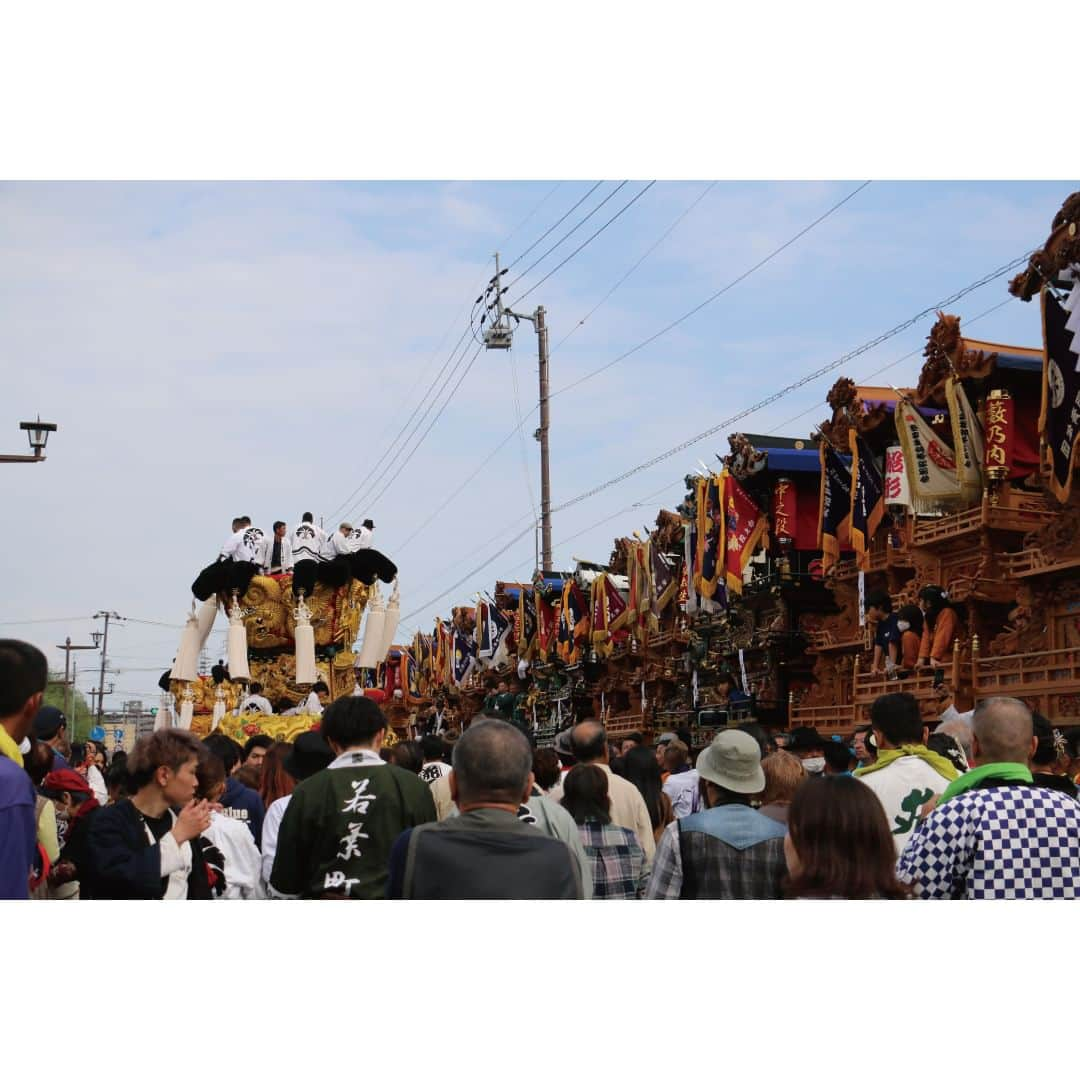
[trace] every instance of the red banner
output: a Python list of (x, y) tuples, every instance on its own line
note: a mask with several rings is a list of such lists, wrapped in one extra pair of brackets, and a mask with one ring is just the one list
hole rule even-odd
[(742, 594), (743, 572), (762, 538), (766, 529), (767, 519), (755, 502), (749, 497), (734, 478), (728, 475), (724, 486), (726, 538), (726, 552), (725, 565), (728, 591)]
[(542, 598), (538, 589), (534, 589), (534, 595), (536, 599), (536, 607), (540, 656), (542, 659), (546, 660), (555, 641), (556, 625), (556, 613), (554, 607)]
[(794, 485), (789, 478), (780, 478), (773, 492), (772, 515), (773, 536), (778, 540), (794, 540), (796, 536), (797, 493)]
[(1014, 417), (1015, 405), (1006, 390), (992, 390), (986, 400), (984, 428), (985, 448), (984, 453), (986, 474), (989, 478), (1001, 480), (1009, 476), (1013, 466), (1015, 434)]

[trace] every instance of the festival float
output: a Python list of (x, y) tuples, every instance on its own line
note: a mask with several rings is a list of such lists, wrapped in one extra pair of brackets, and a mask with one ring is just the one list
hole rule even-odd
[[(461, 725), (480, 711), (516, 722), (544, 742), (578, 719), (601, 718), (613, 738), (637, 729), (647, 737), (678, 727), (702, 745), (718, 727), (754, 717), (771, 728), (813, 726), (824, 734), (846, 735), (868, 719), (869, 705), (882, 693), (905, 691), (914, 694), (928, 719), (936, 719), (950, 702), (963, 712), (991, 695), (1016, 696), (1060, 726), (1080, 723), (1080, 495), (1073, 486), (1080, 432), (1080, 259), (1079, 192), (1055, 216), (1050, 237), (1010, 286), (1013, 296), (1042, 305), (1044, 331), (1042, 348), (985, 341), (966, 334), (958, 316), (941, 313), (929, 334), (916, 387), (862, 386), (841, 378), (826, 395), (830, 412), (805, 440), (736, 433), (717, 468), (686, 477), (687, 496), (676, 512), (662, 511), (647, 535), (618, 539), (606, 565), (579, 560), (572, 572), (537, 574), (531, 582), (503, 582), (414, 639), (415, 691), (422, 706), (444, 694)], [(882, 592), (915, 623), (942, 621), (929, 666), (877, 663), (873, 657), (877, 612), (865, 600)], [(919, 610), (919, 594), (935, 586), (927, 614)]]
[[(399, 674), (403, 650), (392, 648), (400, 614), (396, 567), (377, 552), (375, 559), (367, 559), (361, 577), (350, 577), (342, 583), (315, 582), (310, 595), (294, 595), (292, 573), (251, 576), (244, 589), (209, 596), (199, 603), (194, 600), (170, 674), (169, 706), (175, 702), (175, 724), (202, 737), (217, 730), (241, 742), (257, 733), (292, 742), (298, 734), (318, 726), (318, 715), (292, 711), (305, 702), (313, 685), (321, 681), (327, 686), (330, 700), (357, 693), (372, 697), (391, 716), (401, 700)], [(198, 659), (220, 615), (228, 617), (226, 679), (197, 673)], [(235, 712), (252, 684), (259, 684), (275, 713)], [(394, 587), (388, 601), (381, 595), (379, 578)], [(166, 723), (170, 710), (159, 712), (160, 724)]]

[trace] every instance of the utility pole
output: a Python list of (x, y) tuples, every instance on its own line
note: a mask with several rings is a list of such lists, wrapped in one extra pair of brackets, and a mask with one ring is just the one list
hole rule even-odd
[(552, 571), (551, 493), (550, 489), (549, 438), (550, 422), (548, 333), (545, 308), (541, 305), (531, 314), (515, 312), (503, 306), (502, 297), (509, 287), (501, 287), (501, 277), (508, 271), (499, 267), (499, 254), (495, 252), (495, 273), (483, 295), (477, 299), (477, 304), (486, 302), (484, 314), (481, 318), (481, 326), (488, 322), (483, 334), (484, 345), (489, 350), (507, 350), (511, 348), (513, 330), (508, 319), (514, 319), (516, 324), (523, 319), (532, 322), (538, 338), (540, 427), (533, 434), (540, 444), (541, 466), (541, 562), (544, 573)]
[(70, 675), (71, 651), (76, 650), (98, 649), (102, 634), (95, 630), (91, 635), (94, 640), (93, 644), (73, 645), (70, 636), (66, 638), (64, 645), (55, 646), (65, 652), (65, 675), (64, 679), (65, 695), (65, 714), (69, 719), (69, 723), (73, 723), (72, 711), (73, 693), (73, 680)]
[[(98, 692), (97, 718), (98, 726), (102, 724), (103, 714), (103, 703), (107, 652), (108, 632), (110, 619), (121, 619), (117, 612), (99, 611), (92, 617), (96, 618), (104, 618), (104, 632), (101, 650), (100, 678)], [(113, 691), (110, 686), (110, 693)]]

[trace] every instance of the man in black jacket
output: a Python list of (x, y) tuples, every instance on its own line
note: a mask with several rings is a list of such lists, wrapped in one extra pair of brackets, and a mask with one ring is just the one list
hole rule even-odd
[(456, 743), (449, 783), (459, 814), (440, 822), (430, 823), (402, 832), (390, 853), (388, 897), (394, 899), (583, 899), (583, 887), (578, 867), (567, 845), (546, 835), (518, 818), (519, 807), (528, 801), (532, 784), (532, 755), (527, 739), (512, 725), (494, 718), (474, 722)]

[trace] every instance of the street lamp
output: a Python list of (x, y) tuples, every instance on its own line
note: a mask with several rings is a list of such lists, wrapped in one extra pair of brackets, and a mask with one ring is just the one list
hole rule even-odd
[(36, 462), (45, 460), (44, 450), (48, 440), (49, 433), (57, 430), (57, 424), (40, 421), (40, 416), (34, 421), (24, 421), (20, 423), (20, 429), (27, 432), (30, 445), (33, 453), (29, 455), (0, 455), (0, 463)]

